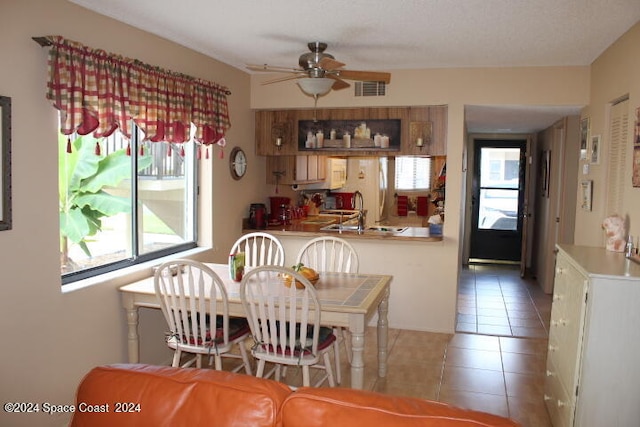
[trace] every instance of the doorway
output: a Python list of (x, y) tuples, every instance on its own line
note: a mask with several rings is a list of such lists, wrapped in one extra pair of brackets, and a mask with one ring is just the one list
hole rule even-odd
[(489, 140), (476, 139), (474, 146), (474, 160), (472, 190), (472, 213), (470, 237), (470, 261), (516, 263), (521, 263), (522, 255), (525, 190), (526, 154), (527, 140)]

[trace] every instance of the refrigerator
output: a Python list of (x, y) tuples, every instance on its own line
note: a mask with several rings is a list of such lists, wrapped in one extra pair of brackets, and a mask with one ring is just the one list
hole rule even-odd
[(345, 186), (337, 191), (344, 192), (352, 192), (359, 191), (363, 194), (364, 208), (367, 212), (366, 221), (366, 225), (371, 226), (381, 222), (387, 219), (386, 196), (388, 185), (388, 161), (387, 157), (349, 157), (347, 165), (347, 178)]

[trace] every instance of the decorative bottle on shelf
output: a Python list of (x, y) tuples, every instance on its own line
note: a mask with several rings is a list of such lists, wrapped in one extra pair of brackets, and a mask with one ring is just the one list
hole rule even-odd
[(350, 148), (351, 146), (351, 136), (348, 131), (346, 131), (343, 136), (343, 140), (345, 148)]
[(314, 146), (313, 142), (314, 136), (312, 132), (310, 130), (307, 134), (307, 137), (305, 145), (306, 148), (314, 148)]
[(322, 130), (319, 130), (316, 134), (316, 148), (322, 148), (323, 146), (324, 139), (324, 135)]
[(389, 148), (389, 136), (385, 135), (382, 135), (381, 140), (380, 148)]

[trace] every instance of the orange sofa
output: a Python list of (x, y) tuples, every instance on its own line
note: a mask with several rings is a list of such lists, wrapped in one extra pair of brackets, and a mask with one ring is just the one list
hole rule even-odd
[(301, 388), (294, 391), (282, 383), (240, 374), (203, 369), (189, 369), (147, 365), (120, 364), (94, 368), (85, 377), (77, 389), (76, 408), (71, 423), (71, 427), (132, 426), (214, 426), (218, 427), (235, 426), (269, 426), (296, 427), (333, 426), (417, 426), (441, 427), (518, 426), (516, 422), (494, 415), (457, 408), (441, 403), (412, 398), (392, 396), (344, 388)]

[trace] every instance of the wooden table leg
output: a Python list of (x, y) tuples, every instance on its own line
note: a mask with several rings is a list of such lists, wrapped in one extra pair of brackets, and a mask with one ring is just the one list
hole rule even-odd
[(378, 307), (377, 339), (378, 343), (378, 377), (385, 377), (387, 370), (387, 355), (388, 333), (388, 306), (390, 290), (388, 286), (385, 291), (385, 295)]
[(128, 329), (128, 363), (139, 363), (139, 348), (138, 325), (138, 309), (135, 305), (133, 296), (128, 294), (122, 294), (123, 302), (124, 309), (125, 307)]
[(363, 389), (364, 385), (364, 360), (363, 356), (364, 352), (365, 340), (364, 315), (353, 315), (350, 324), (352, 358), (351, 363), (351, 387), (355, 389)]

